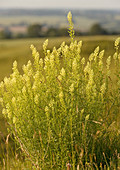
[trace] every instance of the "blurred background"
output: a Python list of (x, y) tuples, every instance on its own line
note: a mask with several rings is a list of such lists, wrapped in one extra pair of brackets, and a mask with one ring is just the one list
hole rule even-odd
[(39, 37), (47, 37), (64, 36), (68, 35), (66, 30), (68, 26), (66, 16), (69, 10), (71, 11), (74, 17), (74, 22), (76, 33), (76, 35), (114, 35), (120, 33), (120, 0), (100, 0), (102, 1), (96, 0), (63, 0), (59, 1), (51, 0), (52, 1), (46, 0), (25, 0), (27, 1), (21, 0), (16, 0), (18, 1), (13, 0), (9, 1), (10, 0), (1, 0), (0, 3), (0, 39), (13, 38)]
[[(66, 41), (66, 43), (70, 44), (70, 39), (68, 35), (68, 29), (69, 25), (67, 19), (67, 15), (70, 10), (73, 15), (74, 28), (75, 30), (77, 40), (83, 40), (83, 44), (81, 56), (87, 58), (92, 53), (95, 48), (99, 45), (101, 50), (105, 49), (105, 58), (114, 53), (114, 41), (116, 37), (120, 36), (120, 0), (59, 0), (61, 1), (53, 0), (0, 0), (0, 81), (4, 80), (4, 77), (9, 76), (12, 71), (12, 64), (14, 60), (17, 60), (19, 69), (22, 73), (22, 65), (32, 58), (31, 57), (30, 45), (33, 44), (36, 46), (41, 56), (44, 57), (42, 51), (42, 45), (45, 39), (49, 38), (49, 43), (48, 47), (50, 50), (55, 46), (59, 46), (62, 41)], [(8, 134), (7, 130), (6, 130), (8, 126), (1, 113), (2, 109), (0, 106), (0, 159), (2, 163), (5, 156), (6, 149), (4, 144)]]

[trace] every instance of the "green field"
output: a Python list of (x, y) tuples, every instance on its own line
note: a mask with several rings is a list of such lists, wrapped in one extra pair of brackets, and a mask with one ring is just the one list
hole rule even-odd
[[(45, 40), (45, 37), (44, 39), (40, 38), (42, 39), (30, 39), (12, 40), (1, 40), (0, 43), (0, 81), (2, 81), (6, 75), (8, 77), (12, 71), (12, 64), (14, 61), (15, 59), (18, 63), (18, 66), (21, 72), (22, 65), (28, 63), (26, 62), (32, 58), (31, 55), (30, 45), (33, 44), (38, 50), (42, 58), (43, 57), (44, 57), (42, 53), (42, 45)], [(114, 54), (115, 50), (114, 49), (114, 42), (117, 37), (113, 36), (99, 36), (91, 37), (93, 36), (88, 36), (86, 37), (76, 37), (76, 40), (81, 40), (83, 41), (83, 45), (81, 55), (83, 57), (88, 58), (88, 57), (98, 45), (100, 46), (100, 50), (105, 50), (105, 56), (103, 57), (107, 58), (109, 55)], [(50, 49), (51, 50), (54, 46), (59, 47), (59, 46), (64, 40), (66, 43), (70, 43), (70, 38), (66, 38), (62, 37), (63, 38), (49, 38), (49, 42), (48, 49)], [(1, 114), (0, 112), (0, 131), (2, 134), (6, 136), (7, 135), (6, 126), (7, 126), (4, 122)], [(1, 113), (1, 108), (0, 107), (0, 111)]]

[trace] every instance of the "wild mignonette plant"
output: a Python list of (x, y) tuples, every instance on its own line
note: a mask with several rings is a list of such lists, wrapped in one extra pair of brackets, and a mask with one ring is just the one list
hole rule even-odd
[[(97, 47), (87, 60), (81, 56), (82, 41), (78, 42), (74, 40), (74, 33), (71, 11), (68, 14), (68, 20), (70, 25), (69, 32), (71, 39), (70, 45), (66, 45), (64, 41), (58, 49), (54, 47), (52, 51), (47, 50), (48, 40), (43, 43), (44, 59), (40, 58), (39, 54), (34, 46), (31, 44), (32, 55), (35, 62), (28, 61), (27, 65), (23, 65), (23, 74), (20, 74), (17, 68), (17, 62), (13, 62), (13, 73), (0, 84), (0, 99), (3, 109), (2, 113), (9, 123), (9, 129), (12, 134), (14, 134), (16, 140), (20, 145), (25, 154), (32, 162), (36, 168), (45, 169), (66, 169), (66, 163), (70, 163), (73, 170), (75, 170), (79, 164), (79, 166), (83, 166), (88, 163), (97, 163), (98, 165), (105, 164), (109, 165), (110, 160), (117, 160), (117, 152), (120, 152), (120, 130), (119, 126), (120, 102), (120, 56), (119, 49), (120, 37), (115, 42), (115, 49), (116, 51), (112, 58), (110, 55), (107, 59), (105, 64), (103, 61), (104, 51), (100, 51), (99, 47)], [(111, 62), (114, 62), (114, 75), (111, 71)]]

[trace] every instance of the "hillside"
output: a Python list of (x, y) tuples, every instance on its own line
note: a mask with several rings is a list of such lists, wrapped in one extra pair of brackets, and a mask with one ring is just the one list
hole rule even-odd
[[(8, 27), (12, 25), (28, 25), (33, 23), (37, 23), (44, 24), (48, 26), (57, 27), (67, 27), (66, 16), (69, 10), (66, 9), (66, 10), (61, 9), (57, 10), (43, 9), (37, 10), (29, 9), (0, 9), (0, 26), (8, 26)], [(120, 31), (120, 11), (108, 10), (71, 10), (72, 12), (75, 25), (75, 28), (82, 31), (82, 32), (86, 32), (90, 28), (92, 24), (97, 23), (99, 23), (105, 28), (109, 31)]]

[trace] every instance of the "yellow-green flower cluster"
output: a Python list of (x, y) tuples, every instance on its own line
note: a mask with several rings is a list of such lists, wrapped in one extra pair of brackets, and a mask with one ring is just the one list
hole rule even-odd
[(70, 24), (69, 29), (69, 34), (71, 38), (71, 39), (73, 42), (75, 31), (73, 30), (74, 26), (72, 20), (72, 15), (70, 11), (67, 16), (69, 24)]
[(101, 93), (102, 100), (103, 100), (103, 96), (105, 93), (106, 89), (106, 85), (107, 84), (103, 83), (100, 89)]
[(111, 56), (109, 56), (106, 61), (107, 74), (109, 77), (110, 73), (110, 68), (111, 60)]
[(101, 72), (103, 69), (103, 60), (104, 52), (106, 51), (102, 50), (99, 54), (99, 65)]
[(115, 42), (115, 47), (117, 51), (119, 48), (120, 41), (120, 37), (118, 38), (117, 38)]

